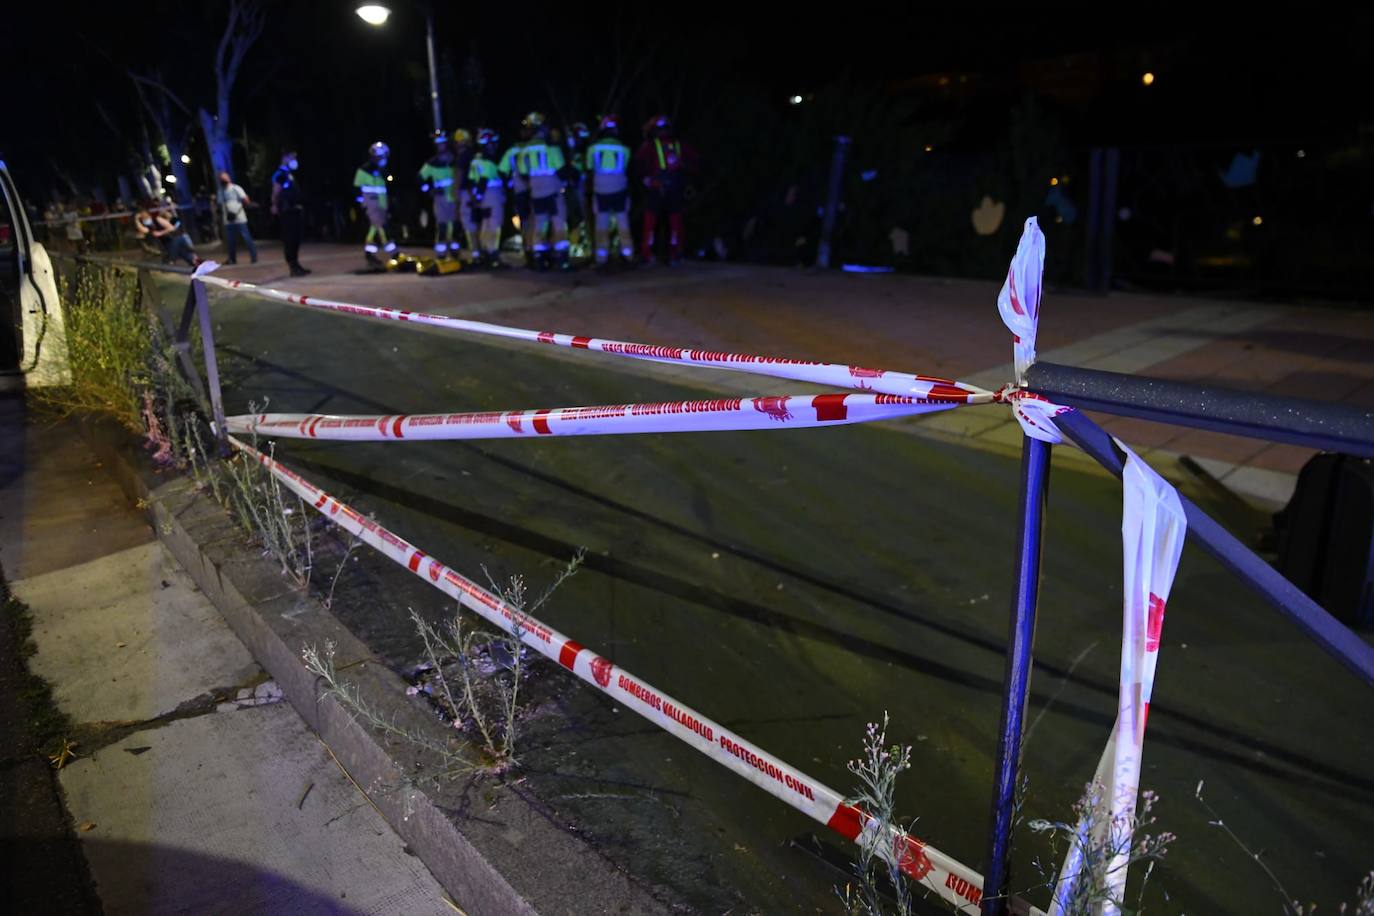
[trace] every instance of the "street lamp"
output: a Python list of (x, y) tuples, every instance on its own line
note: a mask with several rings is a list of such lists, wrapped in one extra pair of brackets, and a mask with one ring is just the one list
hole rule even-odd
[(366, 4), (356, 7), (356, 14), (370, 25), (377, 26), (383, 25), (389, 17), (390, 9), (386, 6), (375, 4)]
[[(439, 133), (443, 128), (440, 101), (438, 88), (434, 39), (433, 8), (432, 2), (425, 5), (426, 25), (426, 39), (431, 100), (435, 131)], [(385, 4), (365, 3), (357, 6), (354, 11), (363, 21), (372, 26), (379, 27), (385, 24), (389, 18), (391, 11)]]

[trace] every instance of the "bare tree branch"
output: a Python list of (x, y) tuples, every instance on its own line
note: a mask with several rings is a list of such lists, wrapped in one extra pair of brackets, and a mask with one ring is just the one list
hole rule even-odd
[[(169, 88), (159, 79), (129, 70), (128, 75), (135, 83), (149, 86), (158, 90), (174, 103), (184, 113), (190, 117), (191, 112), (188, 106)], [(140, 88), (140, 97), (142, 97), (142, 92)]]
[(231, 0), (229, 18), (219, 43), (216, 60), (216, 70), (217, 88), (221, 97), (227, 99), (228, 89), (232, 87), (245, 57), (264, 29), (266, 18), (265, 11), (258, 0)]

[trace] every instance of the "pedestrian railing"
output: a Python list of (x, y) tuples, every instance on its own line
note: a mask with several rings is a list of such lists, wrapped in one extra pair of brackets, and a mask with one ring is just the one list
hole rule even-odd
[[(1374, 457), (1374, 411), (1078, 370), (1033, 360), (1044, 239), (1032, 218), (1027, 226), (998, 305), (1015, 338), (1017, 379), (996, 392), (954, 380), (883, 369), (638, 343), (523, 329), (421, 312), (343, 302), (216, 277), (209, 263), (192, 274), (183, 314), (172, 334), (180, 365), (197, 390), (223, 447), (249, 455), (326, 518), (581, 679), (777, 798), (854, 842), (874, 844), (884, 860), (961, 911), (1007, 913), (1010, 840), (1033, 647), (1043, 523), (1052, 446), (1065, 436), (1117, 476), (1127, 475), (1127, 517), (1131, 517), (1132, 480), (1145, 480), (1164, 512), (1144, 521), (1142, 538), (1155, 538), (1155, 571), (1127, 590), (1121, 704), (1117, 727), (1103, 760), (1138, 769), (1144, 722), (1159, 631), (1184, 531), (1366, 683), (1374, 687), (1374, 651), (1193, 503), (1178, 494), (1081, 411), (1088, 408)], [(1019, 537), (988, 842), (986, 876), (920, 840), (875, 819), (834, 790), (580, 643), (504, 602), (501, 598), (237, 437), (242, 435), (357, 441), (514, 438), (813, 427), (874, 421), (980, 405), (1010, 407), (1024, 430)], [(345, 416), (293, 413), (226, 415), (220, 394), (209, 290), (229, 291), (304, 309), (374, 320), (421, 324), (446, 330), (704, 369), (725, 369), (846, 389), (849, 393), (698, 400), (481, 412)], [(1121, 771), (1116, 791), (1124, 811), (1134, 811), (1137, 776)], [(1081, 864), (1070, 861), (1060, 873), (1052, 913), (1067, 896)], [(193, 320), (201, 330), (206, 379), (202, 382), (189, 349)], [(1124, 864), (1112, 882), (1124, 887)]]

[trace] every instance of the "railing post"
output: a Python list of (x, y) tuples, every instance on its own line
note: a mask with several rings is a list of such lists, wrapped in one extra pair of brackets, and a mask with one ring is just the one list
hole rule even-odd
[(841, 135), (836, 137), (828, 185), (827, 200), (817, 254), (816, 265), (824, 270), (830, 268), (831, 241), (837, 217), (847, 148), (851, 141), (850, 137)]
[[(215, 426), (215, 432), (219, 445), (220, 457), (227, 457), (230, 453), (215, 351), (212, 322), (204, 282), (194, 277), (191, 281), (191, 293), (199, 317), (207, 381)], [(183, 317), (183, 328), (187, 323), (188, 315)]]
[(153, 314), (157, 316), (172, 337), (172, 345), (185, 378), (192, 387), (196, 395), (198, 403), (203, 409), (209, 409), (209, 398), (199, 372), (190, 353), (189, 334), (190, 322), (195, 310), (195, 298), (193, 290), (188, 287), (181, 320), (176, 327), (172, 327), (159, 310), (148, 287), (147, 273), (145, 269), (139, 268), (139, 281), (146, 308)]
[(1010, 910), (1008, 889), (1011, 840), (1024, 718), (1032, 667), (1034, 634), (1041, 560), (1041, 543), (1052, 446), (1027, 436), (1023, 441), (1020, 501), (1021, 532), (1015, 561), (1016, 585), (1011, 611), (998, 747), (981, 912), (985, 916), (1003, 916)]

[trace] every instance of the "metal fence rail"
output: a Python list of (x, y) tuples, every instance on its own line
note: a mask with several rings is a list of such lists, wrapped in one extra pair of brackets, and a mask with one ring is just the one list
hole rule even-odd
[[(1357, 455), (1374, 456), (1374, 411), (1314, 401), (1036, 362), (1027, 371), (1027, 390), (1072, 409), (1056, 417), (1055, 423), (1079, 447), (1117, 477), (1122, 475), (1125, 456), (1114, 439), (1081, 410), (1086, 409)], [(1000, 916), (1008, 912), (1007, 888), (1015, 787), (1019, 770), (1024, 710), (1033, 664), (1035, 586), (1027, 577), (1037, 576), (1050, 447), (1027, 436), (1024, 441), (1021, 492), (1021, 548), (1016, 560), (1017, 585), (1010, 618), (1001, 734), (998, 743), (982, 916)], [(1179, 494), (1188, 522), (1187, 534), (1370, 687), (1374, 687), (1374, 649), (1190, 500)]]
[[(1076, 445), (1120, 478), (1126, 457), (1114, 440), (1082, 411), (1086, 409), (1374, 458), (1374, 411), (1314, 401), (1035, 362), (1028, 371), (1026, 391), (1071, 408), (1054, 421)], [(978, 905), (983, 916), (1027, 911), (1026, 905), (1008, 894), (1014, 804), (1032, 667), (1044, 523), (1052, 448), (1043, 441), (1024, 438), (1020, 493), (1020, 531), (1013, 569), (1016, 579), (1011, 609), (983, 888)], [(1195, 504), (1179, 495), (1188, 521), (1187, 534), (1369, 686), (1374, 687), (1374, 650)], [(172, 330), (180, 364), (197, 391), (224, 445), (225, 423), (214, 352), (213, 328), (204, 282), (192, 278), (179, 326)], [(98, 257), (59, 255), (61, 259), (139, 271), (141, 286), (152, 270), (185, 275), (185, 271)], [(189, 351), (189, 329), (197, 316), (202, 334), (208, 385), (203, 385)]]

